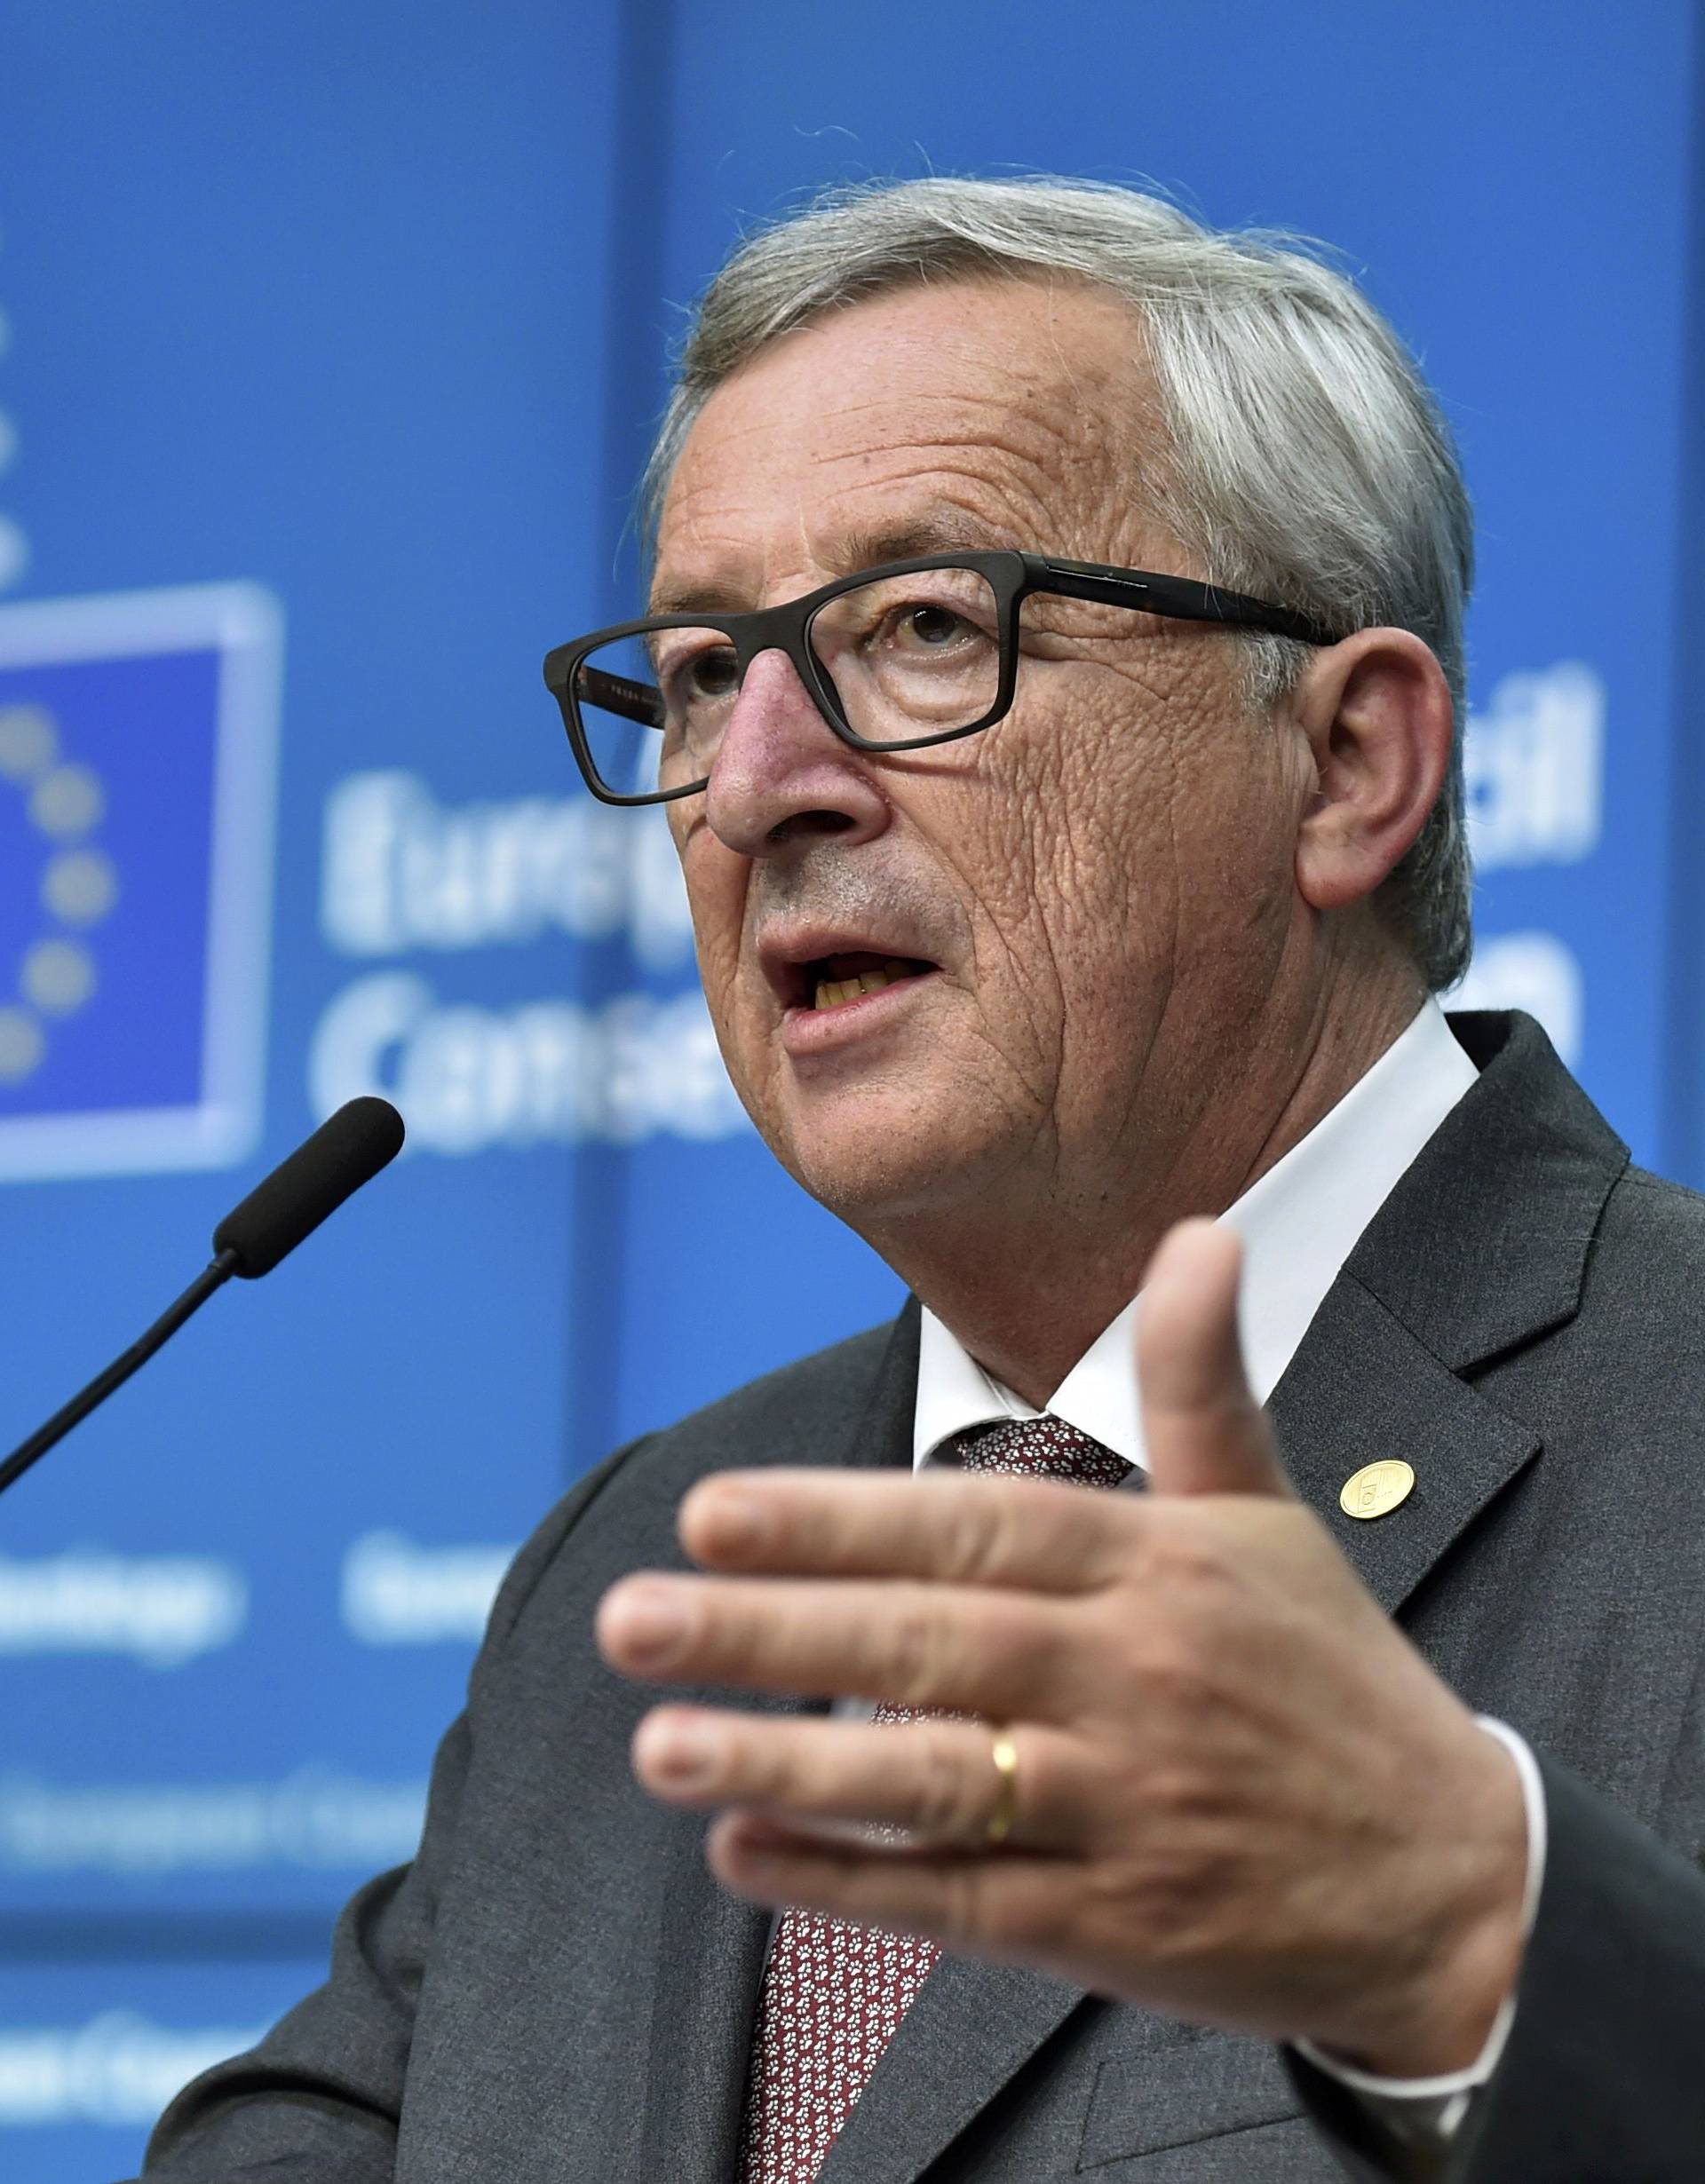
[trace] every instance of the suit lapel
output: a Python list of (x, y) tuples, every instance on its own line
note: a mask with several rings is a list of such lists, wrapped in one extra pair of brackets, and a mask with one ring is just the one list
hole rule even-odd
[[(1325, 1523), (1371, 1593), (1394, 1615), (1483, 1508), (1540, 1451), (1536, 1436), (1488, 1404), (1443, 1365), (1354, 1278), (1341, 1274), (1268, 1406), (1293, 1485)], [(1347, 1515), (1338, 1500), (1343, 1486), (1362, 1466), (1383, 1458), (1400, 1458), (1413, 1468), (1416, 1482), (1408, 1499), (1385, 1515), (1368, 1522)]]
[[(731, 1895), (711, 1878), (704, 1859), (705, 1823), (695, 1816), (681, 1815), (670, 1837), (666, 1867), (654, 1880), (664, 1906), (665, 1954), (656, 1970), (649, 2051), (655, 2065), (644, 2077), (643, 2157), (637, 2173), (691, 2184), (727, 2184), (734, 2174), (757, 1998), (771, 1929), (771, 1912)], [(910, 1302), (898, 1318), (873, 1384), (870, 1398), (847, 1445), (817, 1460), (854, 1468), (908, 1464), (916, 1374), (918, 1307)], [(803, 1701), (742, 1692), (736, 1702), (749, 1712), (776, 1713), (823, 1711)], [(753, 1466), (811, 1462), (810, 1452), (787, 1445), (754, 1451), (744, 1460)], [(705, 1689), (681, 1692), (683, 1703), (727, 1704), (732, 1694)]]
[(873, 2077), (836, 2140), (820, 2172), (821, 2184), (913, 2184), (1088, 1998), (1082, 1990), (1018, 1968), (944, 1956), (927, 1979)]
[[(656, 1972), (647, 2067), (641, 2080), (646, 2098), (642, 2156), (634, 2174), (681, 2180), (681, 2184), (728, 2184), (734, 2174), (754, 2006), (769, 1933), (769, 1913), (729, 1895), (714, 1882), (704, 1862), (704, 1824), (685, 1816), (672, 1834), (668, 1868), (650, 1883), (661, 1890), (668, 1953)], [(778, 1704), (752, 1704), (754, 1712), (794, 1711)]]
[[(1320, 1515), (1386, 1611), (1396, 1613), (1484, 1508), (1541, 1451), (1537, 1436), (1475, 1391), (1474, 1368), (1564, 1324), (1578, 1309), (1592, 1238), (1610, 1191), (1628, 1164), (1628, 1151), (1561, 1067), (1539, 1028), (1526, 1017), (1464, 1014), (1452, 1026), (1482, 1073), (1395, 1189), (1355, 1247), (1269, 1405), (1293, 1484)], [(1416, 1473), (1410, 1497), (1384, 1517), (1362, 1522), (1345, 1515), (1337, 1498), (1348, 1478), (1368, 1462), (1395, 1456)]]

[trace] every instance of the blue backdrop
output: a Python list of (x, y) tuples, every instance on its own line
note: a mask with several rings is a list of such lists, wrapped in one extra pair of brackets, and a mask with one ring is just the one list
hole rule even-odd
[(1701, 1182), (1698, 832), (1705, 795), (1690, 645), (1700, 576), (1698, 83), (1693, 10), (1679, 0), (1582, 4), (1106, 0), (1059, 14), (1006, 0), (813, 10), (767, 0), (281, 1), (18, 0), (0, 28), (0, 1262), (7, 1442), (54, 1406), (190, 1277), (218, 1216), (332, 1104), (377, 1086), (408, 1116), (406, 1159), (259, 1289), (232, 1293), (0, 1507), (0, 2172), (50, 2183), (130, 2173), (160, 2101), (315, 1979), (334, 1907), (361, 1877), (409, 1852), (425, 1774), (506, 1555), (566, 1483), (615, 1443), (892, 1307), (892, 1278), (774, 1170), (736, 1109), (710, 1041), (665, 835), (583, 796), (538, 673), (547, 646), (630, 608), (637, 577), (627, 510), (681, 310), (746, 222), (819, 181), (879, 172), (1045, 168), (1159, 183), (1217, 221), (1284, 224), (1330, 238), (1421, 354), (1461, 439), (1481, 523), (1469, 769), (1481, 874), (1476, 996), (1534, 1007), (1639, 1155)]

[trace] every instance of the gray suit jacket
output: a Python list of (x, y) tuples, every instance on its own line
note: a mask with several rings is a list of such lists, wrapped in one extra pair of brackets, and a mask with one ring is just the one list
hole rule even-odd
[[(1485, 1072), (1398, 1187), (1335, 1285), (1271, 1405), (1292, 1476), (1377, 1595), (1469, 1703), (1519, 1728), (1542, 1757), (1550, 1800), (1551, 1856), (1512, 2041), (1454, 2166), (1478, 2184), (1658, 2184), (1705, 2176), (1705, 1349), (1695, 1330), (1705, 1268), (1705, 1202), (1630, 1167), (1627, 1153), (1526, 1018), (1459, 1017), (1455, 1027)], [(651, 1803), (631, 1782), (626, 1746), (646, 1697), (601, 1666), (591, 1620), (604, 1587), (638, 1564), (679, 1565), (671, 1520), (685, 1489), (715, 1468), (769, 1463), (903, 1464), (908, 1460), (917, 1318), (796, 1365), (623, 1452), (570, 1493), (522, 1553), (500, 1594), (463, 1716), (442, 1744), (418, 1858), (361, 1892), (340, 1921), (330, 1978), (252, 2052), (200, 2080), (163, 2119), (147, 2171), (160, 2184), (728, 2184), (768, 1919), (718, 1891), (702, 1863), (702, 1823)], [(926, 1984), (825, 2165), (823, 2184), (1015, 2184), (1082, 2176), (1096, 2184), (1288, 2183), (1402, 2172), (1335, 2088), (1263, 2044), (1170, 2022), (1029, 1973), (946, 1958)], [(1410, 1500), (1375, 1523), (1343, 1517), (1337, 1491), (1362, 1463), (1395, 1453), (1418, 1474)]]

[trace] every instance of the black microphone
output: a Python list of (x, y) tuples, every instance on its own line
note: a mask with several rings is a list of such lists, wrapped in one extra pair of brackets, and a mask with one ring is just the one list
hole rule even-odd
[(345, 1104), (218, 1225), (212, 1240), (215, 1256), (196, 1279), (133, 1345), (0, 1463), (0, 1489), (2, 1492), (146, 1363), (218, 1287), (233, 1276), (253, 1279), (266, 1273), (401, 1150), (404, 1125), (396, 1109), (382, 1098), (365, 1096)]

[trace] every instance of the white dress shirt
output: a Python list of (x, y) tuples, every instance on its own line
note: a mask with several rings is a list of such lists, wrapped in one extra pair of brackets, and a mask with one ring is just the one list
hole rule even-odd
[[(1327, 1115), (1221, 1216), (1242, 1238), (1245, 1259), (1239, 1320), (1246, 1367), (1257, 1402), (1268, 1400), (1352, 1250), (1398, 1182), (1478, 1074), (1431, 999), (1405, 1032)], [(914, 1435), (915, 1469), (944, 1460), (944, 1445), (976, 1424), (1040, 1414), (979, 1366), (942, 1322), (925, 1307), (922, 1314)], [(1140, 1294), (1121, 1312), (1060, 1382), (1045, 1407), (1146, 1473), (1147, 1464), (1134, 1349)], [(1400, 2137), (1437, 2140), (1455, 2133), (1474, 2090), (1489, 2078), (1502, 2053), (1515, 2011), (1511, 1995), (1474, 2066), (1444, 2077), (1395, 2081), (1353, 2069), (1305, 2043), (1297, 2043), (1312, 2061), (1352, 2089)], [(1537, 1903), (1544, 1853), (1544, 1806), (1539, 1773), (1527, 1745), (1503, 1724), (1481, 1722), (1511, 1750), (1521, 1776), (1528, 1824), (1527, 1927)]]

